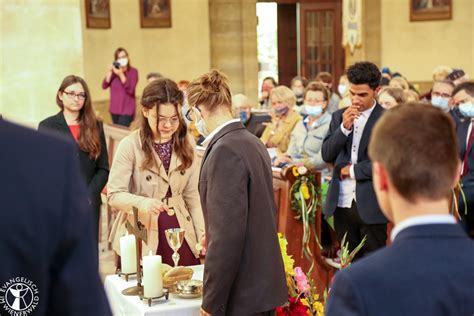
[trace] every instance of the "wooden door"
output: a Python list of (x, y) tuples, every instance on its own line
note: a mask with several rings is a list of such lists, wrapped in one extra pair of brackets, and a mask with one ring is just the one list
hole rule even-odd
[(300, 36), (301, 68), (301, 74), (309, 80), (314, 79), (319, 72), (324, 71), (331, 73), (333, 76), (333, 86), (336, 86), (338, 78), (343, 74), (344, 68), (344, 53), (342, 45), (342, 1), (338, 0), (328, 1), (320, 1), (313, 3), (300, 3)]

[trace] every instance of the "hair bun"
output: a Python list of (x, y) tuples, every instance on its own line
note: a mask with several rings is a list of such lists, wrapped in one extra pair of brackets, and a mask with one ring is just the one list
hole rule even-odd
[(221, 91), (222, 87), (227, 85), (227, 76), (215, 69), (213, 69), (213, 70), (202, 77), (200, 83), (204, 90), (210, 93), (217, 93)]

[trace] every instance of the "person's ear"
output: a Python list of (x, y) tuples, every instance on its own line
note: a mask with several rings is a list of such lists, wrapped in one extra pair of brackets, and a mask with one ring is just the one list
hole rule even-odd
[(373, 166), (374, 174), (377, 178), (376, 182), (378, 187), (378, 190), (382, 192), (386, 192), (388, 189), (388, 174), (385, 168), (378, 162), (373, 162)]
[(456, 171), (453, 181), (451, 188), (456, 188), (460, 180), (461, 170), (461, 162), (458, 158), (457, 163)]
[(148, 119), (149, 113), (149, 109), (148, 109), (144, 107), (142, 107), (142, 113), (144, 117)]

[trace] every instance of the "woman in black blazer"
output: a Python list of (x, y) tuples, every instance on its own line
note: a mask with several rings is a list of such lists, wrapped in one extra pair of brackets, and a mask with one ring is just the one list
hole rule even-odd
[(40, 123), (38, 129), (41, 130), (52, 130), (65, 135), (75, 141), (77, 145), (80, 164), (81, 173), (89, 189), (90, 195), (89, 203), (94, 213), (95, 237), (98, 241), (99, 218), (101, 202), (101, 192), (107, 182), (109, 171), (108, 157), (105, 138), (102, 123), (96, 118), (92, 108), (90, 93), (87, 84), (82, 78), (72, 75), (65, 77), (58, 90), (56, 101), (61, 110), (58, 114), (47, 118)]

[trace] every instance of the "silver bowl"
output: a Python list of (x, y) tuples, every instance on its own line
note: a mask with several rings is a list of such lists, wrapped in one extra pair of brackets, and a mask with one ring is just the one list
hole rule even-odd
[(199, 280), (181, 280), (183, 281), (178, 281), (176, 290), (178, 295), (179, 296), (185, 298), (193, 298), (198, 297), (202, 295), (203, 282)]

